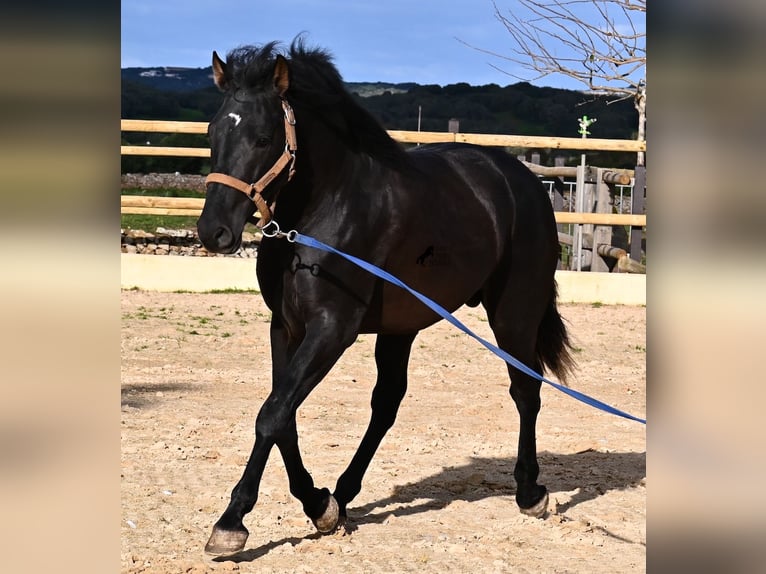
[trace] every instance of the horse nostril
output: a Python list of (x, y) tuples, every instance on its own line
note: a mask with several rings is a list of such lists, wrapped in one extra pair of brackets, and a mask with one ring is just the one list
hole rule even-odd
[(214, 241), (219, 248), (224, 248), (230, 246), (233, 240), (233, 235), (231, 231), (228, 227), (219, 227), (215, 232), (213, 237)]
[(200, 219), (197, 226), (199, 239), (208, 251), (213, 252), (226, 252), (233, 248), (236, 241), (235, 235), (228, 226), (220, 225), (206, 225), (204, 221)]

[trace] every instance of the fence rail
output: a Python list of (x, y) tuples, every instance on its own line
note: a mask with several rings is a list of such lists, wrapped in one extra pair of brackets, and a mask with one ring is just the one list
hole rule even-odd
[[(451, 142), (472, 143), (477, 145), (556, 149), (565, 149), (589, 151), (635, 152), (646, 151), (646, 142), (635, 140), (620, 140), (589, 138), (578, 138), (458, 133), (388, 130), (389, 135), (394, 139), (403, 143), (432, 143)], [(136, 120), (122, 119), (121, 124), (121, 131), (168, 133), (184, 133), (207, 134), (207, 122), (195, 122)], [(185, 157), (209, 157), (209, 149), (205, 148), (160, 147), (146, 146), (121, 146), (121, 152), (125, 155), (163, 155)]]
[[(576, 225), (594, 234), (590, 240), (595, 245), (608, 247), (611, 226), (630, 227), (630, 257), (639, 258), (641, 251), (641, 229), (647, 226), (646, 214), (609, 213), (608, 191), (602, 186), (629, 185), (634, 178), (640, 191), (640, 198), (633, 194), (633, 211), (643, 211), (643, 170), (639, 179), (638, 170), (610, 170), (587, 168), (589, 176), (585, 186), (594, 203), (582, 212), (553, 211), (560, 230), (562, 225)], [(564, 149), (581, 151), (646, 152), (646, 141), (584, 138), (455, 133), (389, 130), (389, 135), (398, 142), (420, 144), (450, 142), (470, 143), (478, 145), (527, 148)], [(121, 213), (196, 217), (200, 215), (205, 200), (201, 198), (186, 198), (131, 196), (122, 195), (121, 200)], [(132, 132), (206, 134), (209, 125), (205, 122), (139, 120), (122, 119), (121, 130)], [(142, 145), (122, 145), (121, 155), (141, 156), (210, 157), (210, 149), (206, 147), (177, 147)], [(580, 177), (578, 167), (549, 167), (523, 162), (536, 174), (545, 177)], [(603, 263), (596, 262), (594, 249), (594, 267), (604, 267)], [(594, 189), (599, 189), (599, 200), (594, 199)]]
[[(126, 214), (182, 215), (187, 216), (199, 216), (205, 201), (201, 198), (183, 198), (138, 196), (122, 195), (121, 200), (121, 213)], [(579, 213), (574, 212), (555, 212), (556, 220), (558, 224), (580, 224), (646, 226), (646, 215), (640, 214)]]
[[(580, 150), (587, 151), (616, 151), (631, 152), (646, 151), (646, 142), (634, 140), (615, 140), (591, 138), (573, 138), (538, 136), (527, 136), (388, 130), (392, 138), (403, 143), (430, 143), (453, 142), (473, 143), (479, 145)], [(121, 214), (183, 215), (196, 216), (200, 214), (204, 200), (198, 199), (122, 196), (121, 203)], [(121, 119), (121, 130), (134, 132), (207, 134), (207, 122), (171, 121)], [(646, 226), (646, 215), (640, 215), (556, 212), (557, 223), (608, 225)], [(127, 155), (190, 157), (210, 157), (210, 148), (196, 147), (183, 147), (122, 145), (120, 154)], [(537, 174), (544, 176), (576, 177), (577, 167), (548, 167), (524, 163)], [(612, 170), (615, 183), (627, 184), (634, 174), (632, 170)]]

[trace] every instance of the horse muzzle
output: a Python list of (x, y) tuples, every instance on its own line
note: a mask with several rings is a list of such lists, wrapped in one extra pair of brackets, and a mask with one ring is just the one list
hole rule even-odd
[(203, 213), (197, 223), (197, 230), (200, 241), (207, 251), (215, 253), (228, 254), (236, 252), (239, 248), (241, 244), (241, 232), (235, 233), (230, 226), (224, 224), (211, 222), (206, 217), (203, 209)]

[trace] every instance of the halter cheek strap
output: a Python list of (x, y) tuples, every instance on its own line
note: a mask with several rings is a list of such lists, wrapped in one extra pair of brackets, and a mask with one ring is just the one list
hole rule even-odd
[(256, 182), (248, 183), (229, 175), (215, 172), (209, 174), (205, 181), (206, 186), (212, 183), (219, 183), (240, 191), (246, 194), (255, 204), (261, 218), (257, 225), (262, 228), (272, 220), (273, 214), (268, 202), (263, 198), (262, 193), (265, 189), (285, 168), (289, 166), (288, 181), (292, 178), (295, 172), (295, 163), (297, 147), (297, 141), (295, 127), (296, 122), (293, 110), (286, 100), (282, 98), (281, 102), (284, 112), (285, 134), (285, 149), (272, 167)]

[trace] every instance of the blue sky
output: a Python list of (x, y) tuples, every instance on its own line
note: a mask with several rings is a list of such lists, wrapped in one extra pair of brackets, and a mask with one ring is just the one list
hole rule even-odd
[[(213, 49), (223, 56), (231, 49), (244, 44), (259, 44), (273, 40), (288, 42), (298, 33), (306, 31), (309, 44), (326, 48), (334, 55), (335, 63), (346, 81), (416, 82), (422, 84), (446, 84), (464, 82), (474, 85), (493, 83), (504, 85), (516, 83), (519, 79), (492, 68), (491, 63), (522, 77), (529, 77), (529, 73), (512, 64), (472, 49), (459, 41), (501, 53), (510, 53), (510, 37), (504, 26), (496, 19), (492, 0), (272, 0), (125, 0), (121, 4), (121, 67), (175, 66), (200, 68), (209, 66)], [(551, 76), (533, 83), (579, 90), (584, 86), (561, 76)], [(501, 10), (512, 9), (516, 0), (496, 0)]]

